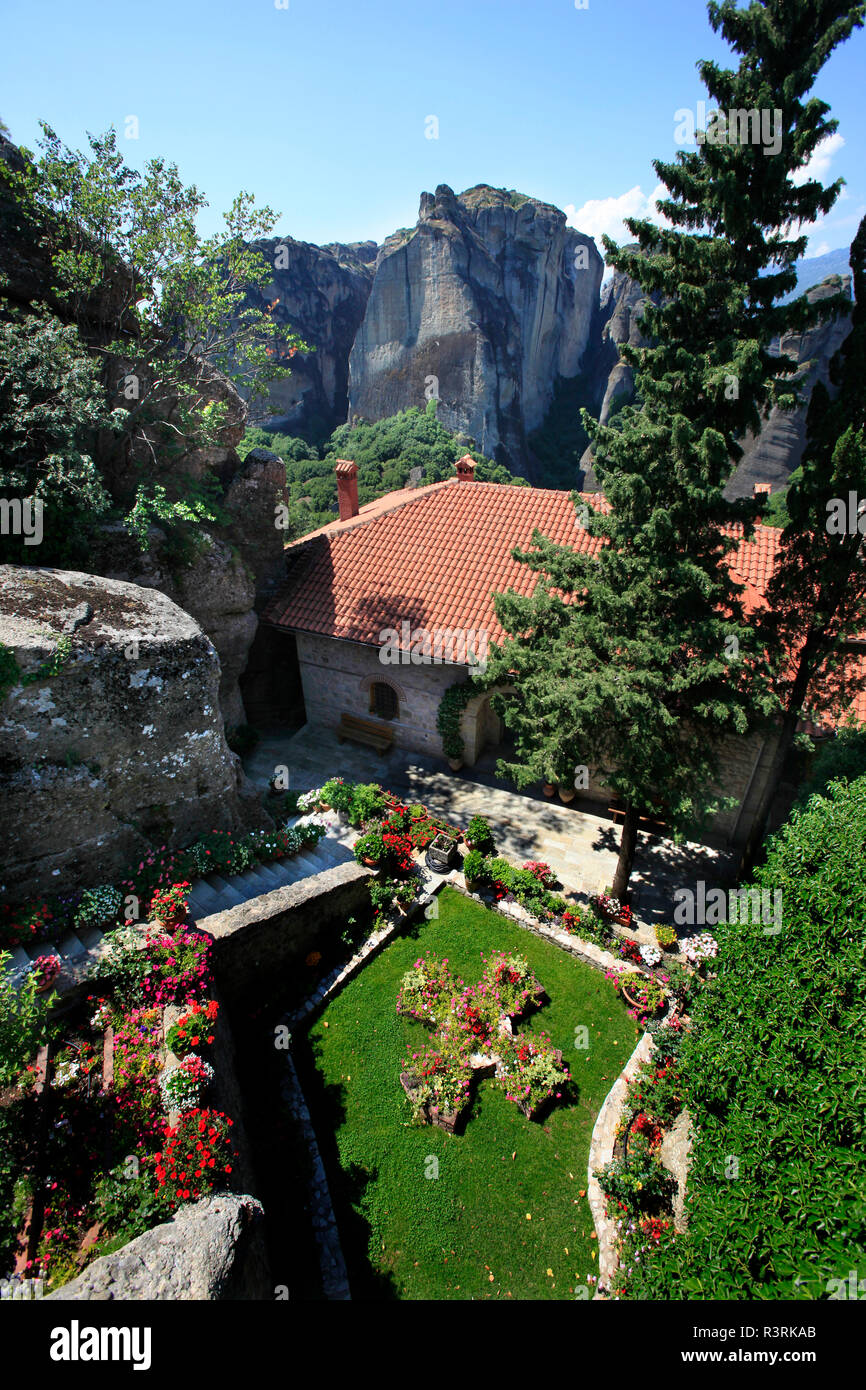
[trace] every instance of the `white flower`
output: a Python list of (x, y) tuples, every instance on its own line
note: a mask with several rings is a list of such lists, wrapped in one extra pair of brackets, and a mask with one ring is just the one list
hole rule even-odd
[(659, 949), (651, 945), (643, 944), (639, 948), (640, 954), (646, 965), (652, 967), (658, 964), (661, 959), (661, 953)]

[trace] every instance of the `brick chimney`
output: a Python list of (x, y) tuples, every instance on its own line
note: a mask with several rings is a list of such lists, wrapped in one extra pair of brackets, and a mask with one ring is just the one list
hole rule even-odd
[(457, 461), (456, 466), (457, 477), (460, 482), (472, 482), (474, 479), (475, 462), (468, 453)]
[(339, 515), (341, 521), (357, 516), (359, 511), (357, 472), (357, 464), (353, 461), (337, 460), (335, 469), (337, 480)]

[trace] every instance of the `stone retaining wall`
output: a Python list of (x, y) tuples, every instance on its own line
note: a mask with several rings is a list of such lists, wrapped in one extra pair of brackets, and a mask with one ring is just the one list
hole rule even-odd
[(232, 1001), (248, 993), (260, 992), (265, 982), (294, 967), (319, 944), (323, 930), (360, 912), (370, 903), (365, 884), (371, 872), (351, 861), (252, 899), (235, 907), (198, 920), (196, 927), (213, 938), (212, 964), (223, 992)]

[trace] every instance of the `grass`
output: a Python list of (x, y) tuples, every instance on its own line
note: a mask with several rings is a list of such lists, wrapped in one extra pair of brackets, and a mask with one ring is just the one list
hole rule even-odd
[[(638, 1032), (604, 975), (453, 890), (439, 894), (439, 915), (393, 941), (327, 1006), (298, 1050), (314, 1124), (326, 1159), (354, 1296), (412, 1299), (569, 1299), (597, 1268), (594, 1227), (586, 1196), (589, 1139), (600, 1106), (637, 1042)], [(414, 1126), (398, 1077), (408, 1042), (415, 1046), (430, 1036), (421, 1024), (397, 1016), (395, 1006), (400, 977), (427, 949), (447, 957), (454, 973), (473, 984), (483, 969), (480, 954), (498, 947), (524, 954), (548, 994), (548, 1003), (518, 1026), (549, 1033), (568, 1061), (578, 1094), (569, 1105), (560, 1104), (539, 1124), (526, 1119), (491, 1078), (480, 1082), (463, 1132), (454, 1137), (433, 1126)], [(589, 1028), (589, 1050), (575, 1049), (576, 1028)]]

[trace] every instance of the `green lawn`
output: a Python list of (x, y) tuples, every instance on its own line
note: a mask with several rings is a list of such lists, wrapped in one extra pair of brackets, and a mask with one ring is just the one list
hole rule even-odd
[[(438, 896), (440, 915), (394, 941), (335, 998), (309, 1031), (309, 1047), (298, 1047), (314, 1123), (324, 1151), (355, 1297), (569, 1299), (597, 1268), (593, 1222), (585, 1194), (589, 1140), (599, 1106), (636, 1044), (638, 1033), (604, 975), (449, 888)], [(575, 1102), (554, 1108), (541, 1124), (526, 1119), (492, 1079), (480, 1081), (463, 1133), (452, 1136), (433, 1126), (415, 1126), (398, 1078), (407, 1043), (422, 1044), (429, 1035), (420, 1024), (396, 1016), (396, 995), (401, 975), (427, 950), (448, 958), (453, 973), (474, 984), (482, 970), (480, 951), (515, 949), (526, 956), (550, 999), (519, 1027), (549, 1033), (566, 1058), (579, 1091)], [(582, 1024), (589, 1030), (589, 1051), (575, 1049), (575, 1029)], [(427, 1177), (431, 1157), (439, 1159), (438, 1178)]]

